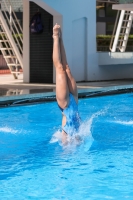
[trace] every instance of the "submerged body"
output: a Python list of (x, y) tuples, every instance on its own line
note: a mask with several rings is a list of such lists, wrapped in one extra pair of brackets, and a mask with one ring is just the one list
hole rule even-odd
[(65, 121), (67, 122), (62, 126), (62, 130), (67, 134), (70, 136), (74, 135), (73, 134), (78, 132), (80, 125), (81, 121), (78, 110), (78, 105), (75, 100), (72, 94), (70, 92), (69, 97), (69, 102), (68, 106), (64, 109), (60, 108), (63, 114), (63, 115), (66, 119)]

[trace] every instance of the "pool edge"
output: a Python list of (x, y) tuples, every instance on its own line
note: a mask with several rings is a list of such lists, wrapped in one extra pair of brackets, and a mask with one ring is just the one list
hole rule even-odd
[[(6, 96), (0, 97), (0, 108), (5, 107), (21, 105), (27, 104), (31, 104), (36, 103), (56, 101), (56, 96), (55, 92), (47, 92), (43, 93), (38, 93), (30, 94), (26, 94), (11, 96)], [(124, 93), (128, 92), (129, 93), (133, 92), (133, 85), (125, 85), (121, 86), (113, 86), (98, 88), (80, 89), (78, 89), (78, 94), (79, 98), (89, 98), (93, 97), (109, 95), (116, 94)]]

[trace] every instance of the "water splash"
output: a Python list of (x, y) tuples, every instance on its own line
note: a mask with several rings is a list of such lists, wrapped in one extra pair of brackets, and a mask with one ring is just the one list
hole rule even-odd
[(58, 143), (60, 144), (62, 139), (62, 135), (61, 130), (59, 130), (55, 132), (52, 137), (50, 141), (50, 143), (60, 142)]
[[(89, 150), (94, 140), (92, 136), (92, 132), (91, 131), (93, 120), (99, 116), (104, 115), (107, 109), (103, 110), (105, 111), (99, 111), (93, 114), (90, 118), (85, 121), (81, 123), (79, 130), (77, 133), (75, 133), (71, 136), (68, 135), (67, 140), (67, 145), (63, 146), (63, 148), (66, 148), (75, 147), (79, 145), (83, 144), (86, 150)], [(50, 141), (50, 143), (54, 143), (58, 142), (60, 146), (61, 145), (62, 147), (62, 135), (61, 130), (59, 130), (55, 132), (52, 137)]]

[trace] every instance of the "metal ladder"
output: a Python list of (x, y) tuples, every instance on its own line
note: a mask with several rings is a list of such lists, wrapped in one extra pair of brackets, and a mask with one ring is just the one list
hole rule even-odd
[(111, 40), (110, 44), (110, 48), (109, 46), (111, 52), (117, 52), (115, 51), (125, 52), (127, 45), (128, 40), (131, 28), (133, 19), (133, 11), (129, 11), (124, 10), (120, 11), (122, 12), (118, 11), (115, 24)]
[(0, 13), (0, 49), (10, 70), (11, 74), (13, 74), (14, 78), (17, 79), (19, 74), (22, 72), (23, 65), (23, 61), (22, 57), (23, 53), (23, 41), (22, 34), (23, 32), (19, 22), (14, 11), (10, 0), (4, 0), (0, 1), (1, 6)]

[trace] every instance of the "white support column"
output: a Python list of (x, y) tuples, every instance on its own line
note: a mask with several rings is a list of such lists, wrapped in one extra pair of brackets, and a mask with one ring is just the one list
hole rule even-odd
[(125, 13), (125, 10), (122, 10), (120, 16), (119, 22), (118, 23), (117, 30), (115, 36), (114, 42), (113, 43), (112, 52), (116, 52), (117, 45), (119, 38), (120, 33), (123, 21)]

